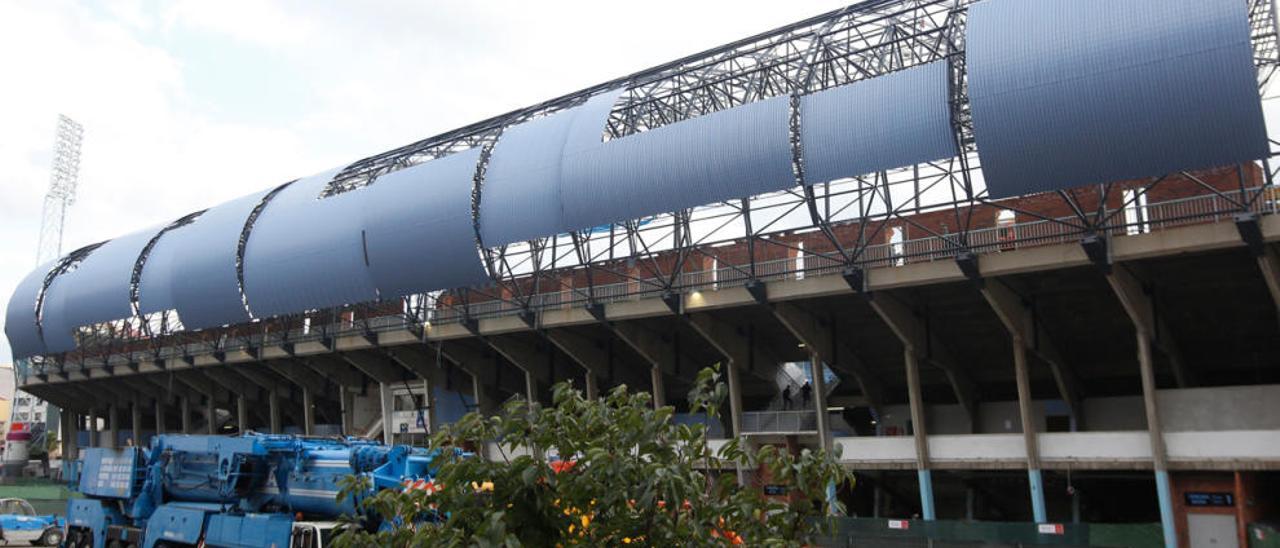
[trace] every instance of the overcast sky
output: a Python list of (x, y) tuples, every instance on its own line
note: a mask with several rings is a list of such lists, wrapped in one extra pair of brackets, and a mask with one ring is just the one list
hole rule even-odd
[[(490, 1), (268, 2), (213, 0), (166, 3), (114, 0), (107, 2), (14, 1), (0, 3), (0, 302), (6, 302), (17, 284), (33, 267), (57, 113), (64, 113), (85, 125), (79, 200), (68, 216), (63, 251), (174, 219), (186, 213), (447, 130), (842, 6), (848, 0), (732, 1), (649, 0), (643, 3)], [(8, 344), (0, 336), (0, 361), (10, 360)]]

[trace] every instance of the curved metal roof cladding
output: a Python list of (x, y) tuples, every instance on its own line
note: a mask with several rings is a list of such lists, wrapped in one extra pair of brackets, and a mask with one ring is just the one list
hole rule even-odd
[[(600, 225), (953, 157), (961, 153), (956, 104), (970, 100), (974, 135), (991, 197), (1008, 196), (1253, 160), (1266, 155), (1267, 146), (1243, 0), (983, 0), (969, 9), (965, 38), (968, 52), (815, 92), (778, 90), (774, 97), (753, 97), (741, 104), (605, 140), (612, 110), (629, 86), (619, 80), (511, 117), (495, 142), (476, 141), (377, 172), (372, 158), (215, 206), (184, 223), (123, 236), (54, 265), (43, 265), (21, 282), (9, 302), (5, 330), (17, 359), (75, 350), (77, 333), (92, 325), (155, 312), (174, 311), (189, 331), (320, 309), (484, 283), (488, 276), (481, 250)], [(356, 174), (377, 184), (342, 186)], [(952, 83), (967, 80), (967, 96)]]

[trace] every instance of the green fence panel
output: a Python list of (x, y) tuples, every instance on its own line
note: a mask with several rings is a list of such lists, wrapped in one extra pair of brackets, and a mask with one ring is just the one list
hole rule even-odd
[(1249, 548), (1280, 548), (1280, 528), (1273, 524), (1253, 523), (1248, 526), (1248, 544)]
[(1159, 524), (1058, 524), (1043, 526), (1026, 522), (994, 522), (894, 520), (870, 518), (837, 518), (834, 522), (834, 532), (821, 545), (835, 547), (913, 547), (936, 548), (1053, 546), (1080, 547), (1141, 548), (1163, 546)]

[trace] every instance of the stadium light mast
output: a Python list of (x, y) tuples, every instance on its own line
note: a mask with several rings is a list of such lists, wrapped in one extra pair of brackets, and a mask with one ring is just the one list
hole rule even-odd
[(63, 231), (67, 210), (75, 201), (78, 182), (83, 126), (68, 117), (60, 113), (55, 138), (49, 187), (45, 196), (37, 255), (37, 266), (62, 256)]
[[(68, 209), (75, 201), (78, 183), (83, 126), (65, 115), (59, 114), (54, 142), (49, 185), (44, 201), (36, 261), (37, 266), (53, 261), (62, 256), (63, 233)], [(6, 475), (19, 475), (26, 464), (31, 446), (45, 447), (48, 432), (57, 432), (60, 424), (60, 409), (18, 389), (6, 430), (4, 443), (5, 449), (3, 468)], [(25, 359), (14, 364), (15, 387), (21, 386), (17, 381), (25, 377), (29, 365)], [(31, 426), (44, 422), (44, 429), (36, 429)]]

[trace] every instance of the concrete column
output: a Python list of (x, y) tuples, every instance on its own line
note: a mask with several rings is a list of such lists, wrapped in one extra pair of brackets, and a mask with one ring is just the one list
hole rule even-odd
[(100, 442), (98, 434), (98, 415), (96, 409), (91, 409), (86, 418), (86, 429), (88, 436), (89, 447), (100, 447)]
[(354, 430), (354, 397), (348, 386), (340, 386), (341, 426), (343, 436), (350, 436), (355, 435)]
[(651, 366), (651, 378), (653, 402), (655, 409), (666, 406), (666, 401), (665, 388), (661, 369), (658, 365)]
[(743, 434), (742, 430), (743, 416), (743, 404), (739, 373), (735, 364), (731, 360), (727, 362), (726, 377), (729, 390), (730, 417), (731, 435), (735, 437), (741, 437)]
[(215, 423), (216, 413), (214, 398), (212, 394), (210, 394), (205, 396), (205, 408), (206, 430), (208, 435), (217, 435), (217, 427)]
[(437, 432), (440, 424), (439, 421), (437, 401), (437, 393), (436, 388), (443, 386), (441, 379), (441, 372), (439, 368), (440, 367), (430, 366), (430, 379), (424, 379), (425, 402), (427, 409), (427, 427), (429, 432), (433, 434)]
[(155, 423), (155, 431), (157, 435), (165, 433), (166, 431), (165, 403), (157, 397), (154, 405)]
[(531, 372), (525, 370), (526, 390), (526, 399), (531, 405), (538, 402), (538, 388), (537, 381)]
[[(733, 360), (728, 360), (726, 374), (728, 383), (730, 404), (730, 413), (732, 436), (736, 438), (743, 438), (742, 426), (743, 422), (743, 404), (741, 386), (737, 367)], [(735, 463), (739, 485), (744, 487), (747, 483), (747, 475), (742, 463)]]
[(60, 417), (63, 422), (62, 477), (65, 481), (71, 478), (73, 464), (79, 458), (79, 442), (78, 435), (83, 416), (68, 410)]
[(380, 409), (383, 428), (383, 442), (390, 446), (394, 441), (393, 437), (394, 433), (392, 421), (393, 409), (393, 387), (387, 383), (379, 383), (380, 401)]
[(824, 369), (820, 357), (817, 352), (810, 352), (810, 366), (812, 397), (813, 404), (815, 409), (818, 435), (823, 449), (830, 449), (832, 442), (830, 432), (825, 395), (825, 382)]
[(595, 375), (589, 371), (585, 375), (585, 397), (590, 400), (594, 400), (599, 397), (597, 380)]
[(496, 413), (497, 405), (490, 396), (488, 391), (485, 390), (483, 383), (478, 376), (472, 374), (472, 388), (473, 398), (476, 403), (476, 411), (483, 415), (488, 416)]
[(303, 386), (302, 390), (303, 420), (303, 434), (309, 436), (314, 434), (315, 425), (314, 406), (314, 393), (309, 389)]
[(1032, 413), (1032, 402), (1025, 343), (1020, 336), (1015, 335), (1012, 340), (1019, 414), (1024, 440), (1031, 500), (1033, 512), (1033, 518), (1036, 523), (1046, 523), (1047, 519), (1044, 496), (1035, 419)]
[(268, 399), (269, 415), (269, 429), (272, 434), (280, 434), (283, 430), (282, 426), (281, 409), (278, 390), (273, 389), (269, 391)]
[(105, 447), (116, 448), (118, 447), (118, 422), (119, 411), (117, 405), (110, 405), (108, 408), (108, 434), (106, 443), (104, 445)]
[(180, 408), (181, 428), (182, 434), (191, 434), (192, 432), (190, 401), (188, 397), (180, 397)]
[(1178, 547), (1178, 542), (1172, 506), (1167, 457), (1162, 428), (1156, 400), (1156, 389), (1150, 337), (1140, 328), (1136, 336), (1143, 393), (1144, 405), (1153, 459), (1159, 508), (1161, 515), (1162, 526), (1166, 547), (1173, 548)]
[(904, 359), (908, 388), (909, 404), (912, 421), (916, 453), (921, 506), (923, 519), (931, 521), (936, 518), (929, 460), (925, 410), (922, 398), (917, 358), (914, 347), (907, 346), (904, 351)]
[(965, 491), (965, 513), (967, 521), (974, 521), (976, 512), (976, 495), (975, 490), (971, 487), (967, 487)]
[(142, 416), (142, 409), (140, 403), (134, 402), (131, 406), (131, 423), (132, 437), (134, 445), (138, 447), (143, 447), (147, 445), (146, 441), (143, 437), (142, 432), (143, 423)]
[(248, 422), (248, 414), (247, 401), (244, 396), (236, 396), (236, 407), (237, 429), (240, 433), (247, 432), (250, 428)]

